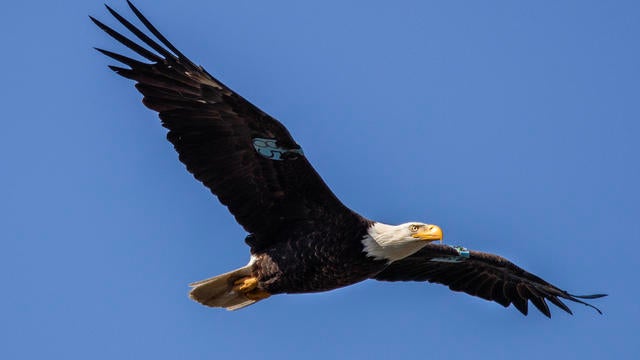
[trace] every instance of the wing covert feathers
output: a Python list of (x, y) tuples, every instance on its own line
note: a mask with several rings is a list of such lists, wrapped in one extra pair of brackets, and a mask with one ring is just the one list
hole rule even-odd
[[(303, 155), (274, 160), (259, 154), (254, 147), (253, 139), (257, 138), (273, 140), (281, 149), (301, 149), (284, 126), (227, 87), (189, 59), (174, 46), (128, 1), (129, 6), (146, 31), (142, 30), (107, 5), (108, 12), (134, 37), (128, 37), (92, 17), (92, 21), (110, 36), (143, 59), (142, 61), (105, 49), (96, 50), (125, 66), (109, 66), (118, 74), (136, 82), (136, 88), (143, 96), (144, 105), (158, 112), (163, 126), (169, 130), (167, 138), (174, 146), (186, 168), (227, 206), (238, 222), (250, 233), (267, 234), (275, 232), (288, 222), (303, 220), (316, 220), (328, 214), (335, 216), (355, 215), (339, 201)], [(262, 241), (268, 237), (256, 237), (256, 247)]]
[(511, 304), (524, 315), (528, 315), (528, 304), (529, 300), (541, 313), (548, 317), (552, 316), (546, 301), (550, 302), (568, 313), (572, 314), (571, 310), (561, 299), (567, 300), (585, 305), (594, 309), (601, 314), (600, 309), (582, 300), (601, 298), (606, 294), (580, 295), (575, 295), (560, 289), (537, 276), (524, 270), (503, 257), (483, 252), (469, 251), (469, 257), (456, 262), (442, 261), (442, 259), (456, 259), (459, 253), (450, 246), (436, 244), (430, 244), (416, 253), (402, 260), (393, 263), (383, 271), (375, 276), (375, 280), (388, 281), (425, 281), (447, 285), (452, 291), (459, 291), (491, 301), (496, 302), (507, 308)]

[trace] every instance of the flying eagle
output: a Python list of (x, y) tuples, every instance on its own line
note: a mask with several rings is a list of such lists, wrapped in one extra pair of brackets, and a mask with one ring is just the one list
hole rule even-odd
[(345, 206), (333, 193), (314, 169), (286, 127), (230, 89), (180, 52), (127, 0), (133, 12), (155, 40), (109, 7), (108, 11), (142, 43), (137, 43), (92, 17), (93, 22), (113, 38), (148, 61), (143, 62), (103, 49), (96, 50), (128, 67), (110, 66), (117, 74), (136, 82), (136, 87), (143, 95), (143, 104), (158, 112), (163, 126), (169, 130), (167, 135), (189, 172), (209, 189), (225, 205), (248, 234), (245, 241), (250, 247), (250, 260), (247, 265), (233, 271), (191, 284), (190, 298), (205, 305), (233, 310), (242, 308), (276, 294), (322, 292), (346, 286), (368, 279), (384, 281), (425, 281), (443, 284), (451, 289), (496, 302), (507, 308), (512, 303), (523, 315), (528, 313), (528, 300), (545, 315), (551, 317), (547, 300), (570, 314), (570, 309), (559, 299), (565, 299), (598, 309), (580, 299), (600, 298), (605, 294), (580, 296), (571, 294), (524, 270), (506, 259), (496, 255), (442, 244), (443, 232), (438, 226), (420, 222), (391, 225), (367, 219)]

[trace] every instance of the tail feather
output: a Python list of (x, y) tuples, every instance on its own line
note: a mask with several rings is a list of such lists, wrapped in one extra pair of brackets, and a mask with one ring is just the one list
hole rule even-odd
[(192, 288), (189, 294), (190, 298), (204, 305), (212, 307), (221, 307), (230, 310), (236, 310), (250, 305), (259, 300), (251, 300), (233, 290), (234, 282), (242, 277), (251, 276), (251, 268), (249, 265), (214, 277), (189, 284)]

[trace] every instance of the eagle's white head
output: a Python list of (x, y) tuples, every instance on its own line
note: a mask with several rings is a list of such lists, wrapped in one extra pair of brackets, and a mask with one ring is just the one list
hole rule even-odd
[(416, 252), (430, 242), (443, 239), (443, 232), (439, 226), (417, 222), (410, 222), (398, 225), (389, 225), (377, 222), (368, 228), (368, 231), (362, 241), (364, 246), (364, 252), (369, 256), (379, 260), (387, 260), (391, 262), (402, 259)]

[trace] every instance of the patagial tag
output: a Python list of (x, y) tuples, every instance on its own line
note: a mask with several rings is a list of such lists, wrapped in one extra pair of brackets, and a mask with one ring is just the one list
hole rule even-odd
[(281, 147), (277, 146), (277, 140), (273, 139), (259, 138), (253, 138), (253, 145), (256, 151), (262, 156), (269, 159), (274, 160), (290, 160), (295, 159), (299, 156), (304, 155), (302, 149), (288, 149)]

